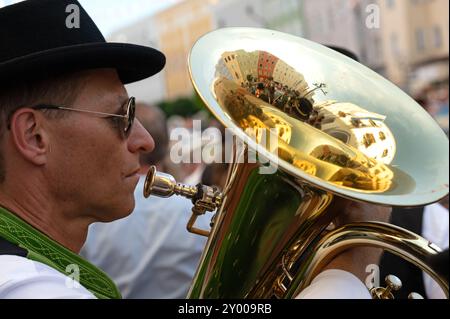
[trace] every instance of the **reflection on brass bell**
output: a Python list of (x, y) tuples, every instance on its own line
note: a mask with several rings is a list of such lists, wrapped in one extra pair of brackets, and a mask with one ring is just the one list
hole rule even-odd
[(385, 282), (387, 286), (386, 288), (380, 287), (371, 289), (371, 293), (373, 298), (376, 299), (394, 299), (393, 293), (391, 292), (400, 290), (402, 286), (401, 280), (397, 277), (393, 275), (389, 275), (385, 277)]

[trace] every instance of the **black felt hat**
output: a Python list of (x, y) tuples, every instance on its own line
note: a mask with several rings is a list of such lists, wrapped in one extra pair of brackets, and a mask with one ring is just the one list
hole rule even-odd
[(83, 70), (101, 68), (113, 68), (117, 70), (121, 80), (125, 84), (141, 80), (158, 73), (165, 66), (165, 57), (161, 52), (149, 47), (119, 43), (108, 43), (87, 13), (76, 0), (29, 0), (0, 9), (0, 85), (20, 83), (22, 81), (46, 78), (55, 75)]

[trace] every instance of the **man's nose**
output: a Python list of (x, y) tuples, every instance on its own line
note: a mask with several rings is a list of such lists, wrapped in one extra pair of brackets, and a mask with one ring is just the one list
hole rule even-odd
[(145, 153), (152, 152), (155, 147), (155, 142), (149, 132), (144, 128), (140, 122), (136, 119), (133, 125), (131, 133), (128, 139), (128, 147), (129, 151), (133, 153), (140, 152)]

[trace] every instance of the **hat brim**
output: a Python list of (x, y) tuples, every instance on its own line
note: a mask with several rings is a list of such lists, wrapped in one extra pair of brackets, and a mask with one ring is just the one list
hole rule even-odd
[(151, 76), (161, 71), (165, 65), (165, 55), (153, 48), (130, 44), (102, 42), (100, 43), (92, 43), (61, 47), (32, 54), (0, 63), (0, 83), (5, 84), (19, 82), (25, 80), (46, 78), (50, 76), (84, 70), (103, 68), (113, 68), (117, 70), (121, 80), (125, 84), (142, 80)]

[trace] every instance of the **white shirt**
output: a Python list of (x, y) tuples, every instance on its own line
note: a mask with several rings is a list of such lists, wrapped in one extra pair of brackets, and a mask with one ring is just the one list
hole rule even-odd
[(204, 173), (205, 167), (204, 165), (199, 165), (192, 173), (183, 180), (183, 183), (187, 185), (196, 185), (201, 182), (203, 171)]
[[(136, 207), (133, 213), (126, 218), (106, 224), (97, 223), (90, 226), (87, 241), (81, 252), (82, 256), (106, 272), (117, 285), (124, 298), (185, 298), (190, 286), (207, 239), (208, 238), (190, 233), (185, 229), (191, 214), (192, 202), (186, 199), (176, 196), (165, 198), (151, 197), (146, 200), (143, 196), (143, 185), (146, 178), (142, 177), (136, 189)], [(196, 226), (209, 231), (211, 215), (200, 216), (197, 220)]]
[[(438, 203), (425, 207), (423, 217), (422, 232), (422, 236), (435, 244), (443, 250), (449, 248), (449, 213), (447, 209)], [(424, 271), (423, 275), (426, 297), (430, 299), (446, 299), (445, 295), (438, 284), (427, 274)]]
[(42, 263), (29, 260), (23, 257), (7, 255), (0, 255), (0, 299), (95, 299), (94, 295), (74, 280), (52, 268)]
[(309, 286), (304, 289), (295, 299), (371, 299), (371, 295), (367, 287), (354, 275), (346, 271), (337, 269), (330, 269), (325, 271), (324, 271), (315, 277)]

